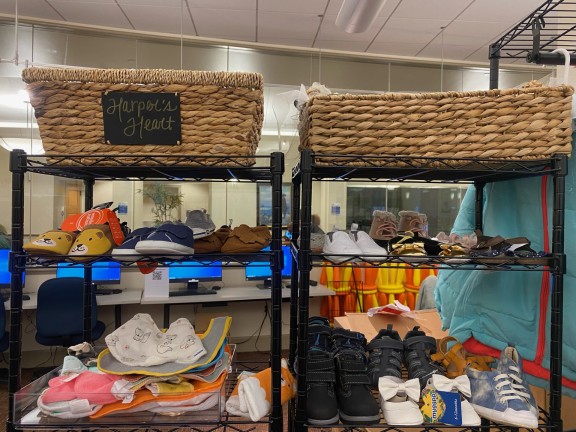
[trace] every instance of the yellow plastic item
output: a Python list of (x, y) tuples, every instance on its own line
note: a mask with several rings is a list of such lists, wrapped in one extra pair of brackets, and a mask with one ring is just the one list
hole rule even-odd
[(381, 267), (378, 272), (376, 281), (376, 285), (378, 293), (377, 301), (380, 306), (392, 303), (396, 300), (403, 302), (405, 290), (403, 282), (405, 277), (405, 266), (402, 264), (391, 264), (390, 267)]

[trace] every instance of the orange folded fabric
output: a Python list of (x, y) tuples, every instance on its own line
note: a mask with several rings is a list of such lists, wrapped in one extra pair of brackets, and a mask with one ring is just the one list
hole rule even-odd
[(196, 397), (202, 393), (215, 392), (219, 392), (226, 378), (227, 373), (223, 373), (214, 383), (194, 382), (194, 391), (189, 393), (175, 394), (155, 396), (147, 389), (142, 389), (135, 392), (133, 400), (127, 403), (120, 401), (105, 405), (97, 412), (91, 415), (90, 418), (98, 418), (115, 413), (128, 410), (151, 401), (166, 402), (179, 402)]

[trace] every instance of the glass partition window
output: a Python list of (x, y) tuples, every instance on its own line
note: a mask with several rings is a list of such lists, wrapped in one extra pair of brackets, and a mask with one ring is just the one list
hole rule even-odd
[(375, 210), (389, 211), (397, 216), (402, 209), (427, 214), (429, 235), (434, 236), (441, 231), (449, 233), (452, 227), (467, 186), (454, 186), (440, 185), (432, 186), (414, 185), (370, 185), (366, 186), (350, 185), (347, 188), (346, 227), (356, 222), (361, 230), (369, 232), (372, 221), (372, 215)]

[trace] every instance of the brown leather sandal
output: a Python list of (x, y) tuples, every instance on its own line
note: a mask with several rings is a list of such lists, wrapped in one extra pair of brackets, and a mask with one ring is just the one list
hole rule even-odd
[[(478, 356), (469, 354), (460, 343), (457, 339), (451, 336), (447, 336), (438, 343), (438, 351), (430, 357), (435, 362), (443, 365), (446, 371), (446, 376), (451, 379), (466, 374), (466, 367), (469, 365), (476, 370), (487, 371), (491, 371), (490, 363), (494, 362), (494, 358), (490, 356)], [(455, 342), (449, 350), (448, 343)]]

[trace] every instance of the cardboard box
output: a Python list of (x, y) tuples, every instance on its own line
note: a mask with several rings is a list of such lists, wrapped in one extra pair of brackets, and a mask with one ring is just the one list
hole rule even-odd
[(364, 313), (348, 313), (343, 317), (336, 317), (334, 320), (335, 327), (345, 328), (363, 333), (368, 341), (372, 340), (378, 333), (381, 329), (385, 328), (391, 323), (395, 329), (403, 339), (407, 332), (417, 326), (428, 335), (433, 337), (439, 340), (448, 335), (448, 332), (442, 330), (441, 321), (438, 313), (435, 309), (411, 311), (410, 313), (411, 317), (389, 314), (377, 314), (371, 317)]

